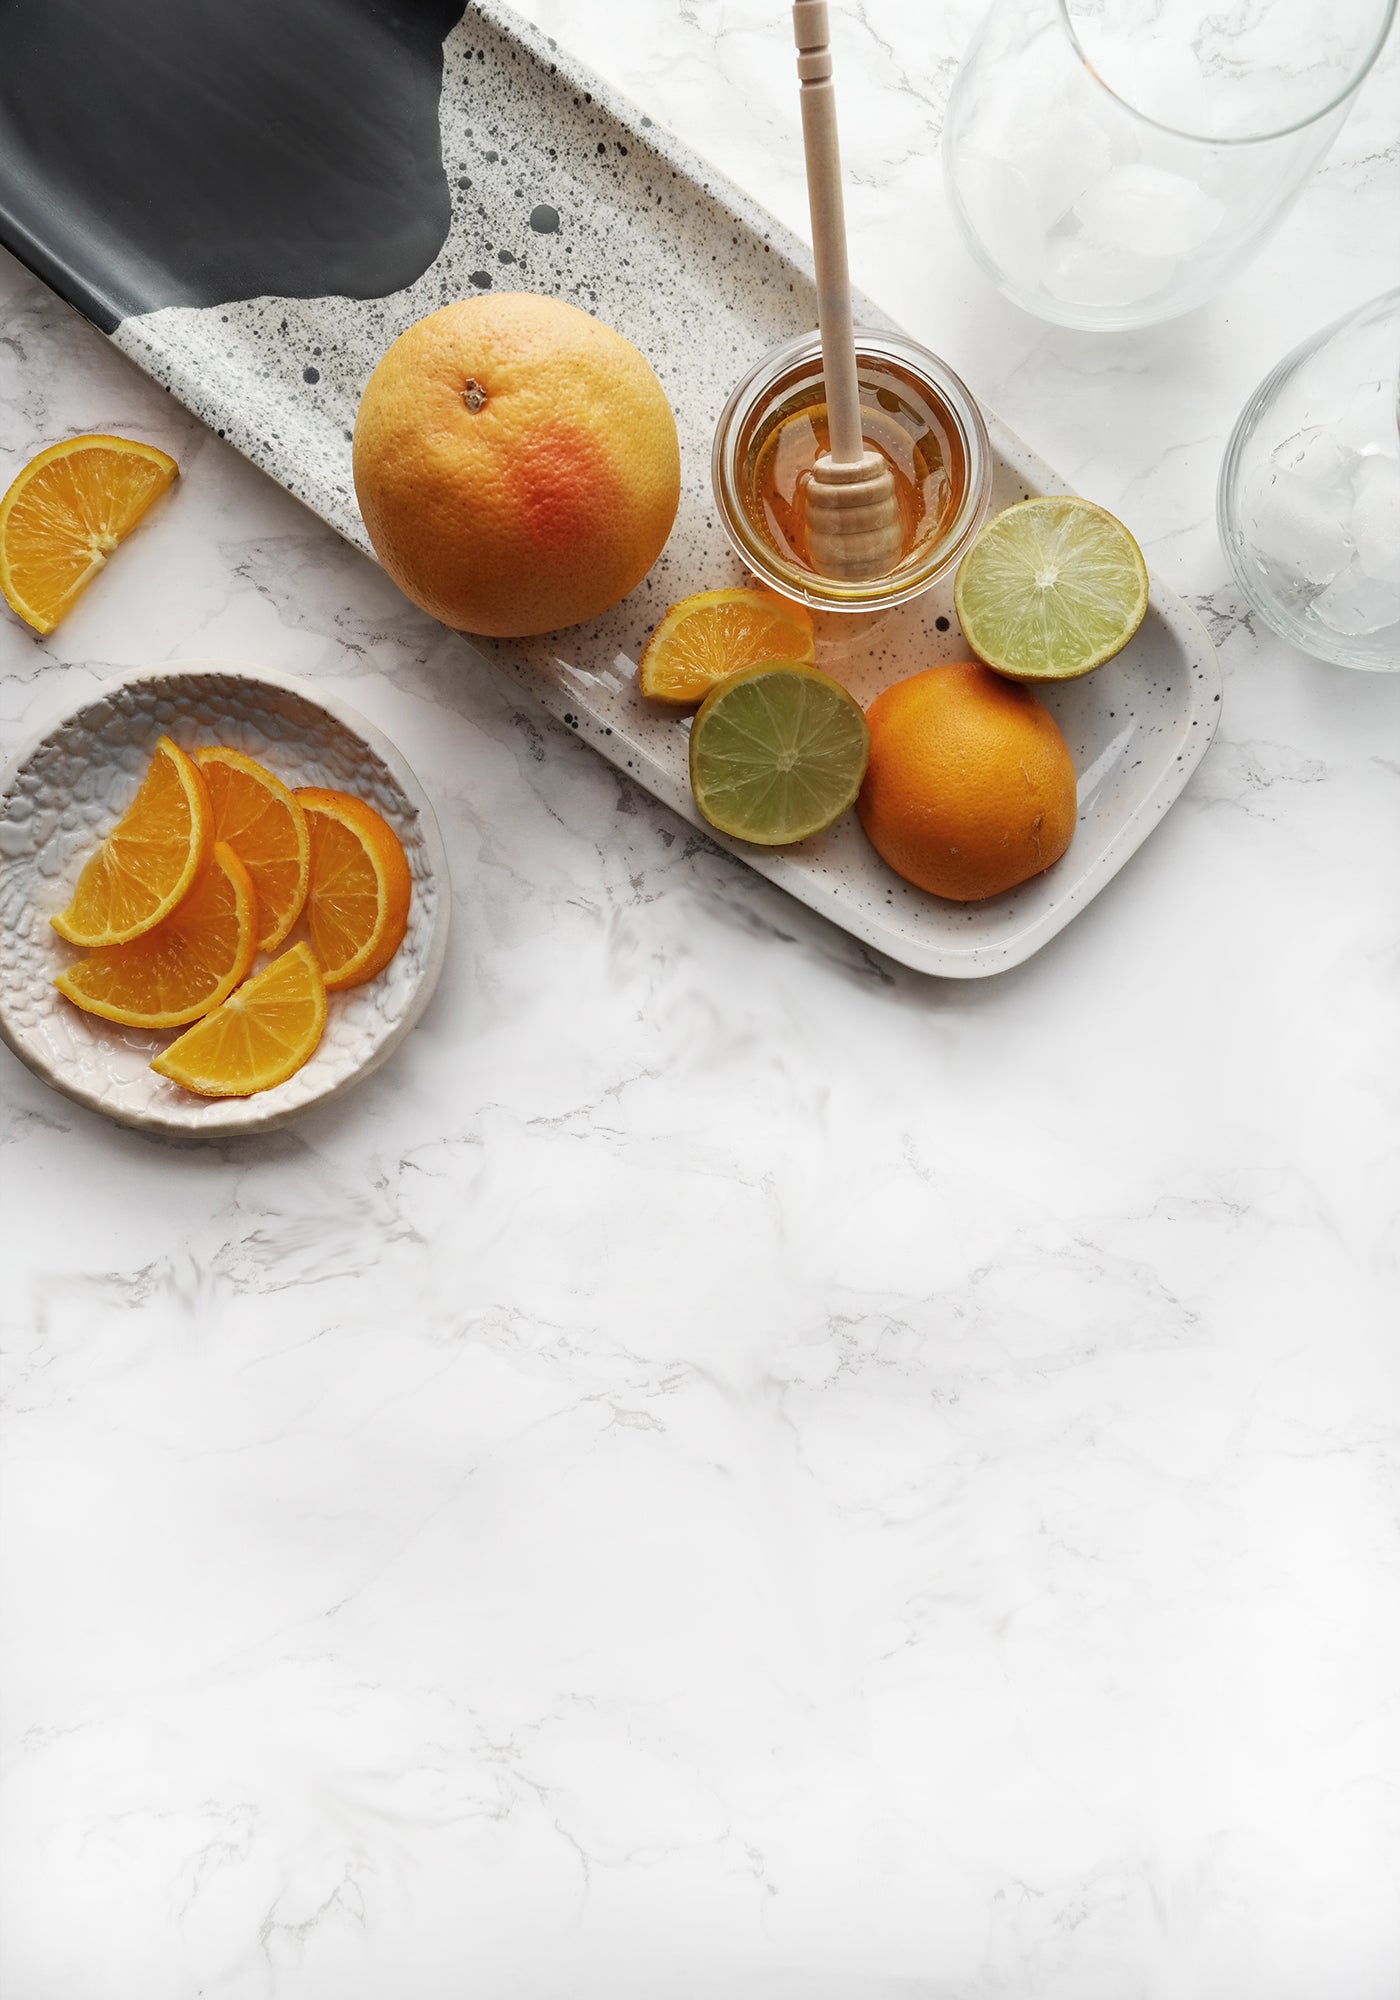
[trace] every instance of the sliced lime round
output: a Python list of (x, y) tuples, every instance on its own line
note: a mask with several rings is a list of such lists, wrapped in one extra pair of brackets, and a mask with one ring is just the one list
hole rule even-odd
[(1017, 680), (1038, 682), (1071, 679), (1091, 671), (1122, 649), (1141, 624), (1148, 602), (1148, 577), (1142, 554), (1131, 534), (1117, 519), (1096, 504), (1074, 496), (1044, 496), (1017, 503), (992, 519), (979, 532), (962, 561), (955, 583), (955, 607), (968, 645), (984, 663)]
[(827, 828), (856, 800), (869, 756), (869, 731), (862, 710), (848, 692), (825, 674), (796, 662), (765, 662), (732, 675), (713, 688), (695, 715), (690, 737), (690, 776), (696, 804), (707, 821), (727, 835), (772, 847), (801, 840)]

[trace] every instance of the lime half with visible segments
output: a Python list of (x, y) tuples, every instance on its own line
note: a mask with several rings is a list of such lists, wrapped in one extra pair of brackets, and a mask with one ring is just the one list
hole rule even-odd
[(954, 592), (957, 615), (970, 648), (986, 665), (1025, 683), (1074, 679), (1101, 665), (1124, 647), (1141, 625), (1148, 602), (1148, 576), (1140, 548), (1123, 524), (1096, 504), (1074, 496), (1043, 496), (1016, 503), (981, 528), (958, 569)]
[(692, 724), (689, 753), (692, 789), (699, 811), (712, 826), (733, 837), (768, 846), (790, 844), (825, 830), (853, 804), (864, 777), (869, 754), (870, 733), (862, 709), (843, 687), (816, 669), (797, 662), (763, 662), (727, 677), (708, 693)]

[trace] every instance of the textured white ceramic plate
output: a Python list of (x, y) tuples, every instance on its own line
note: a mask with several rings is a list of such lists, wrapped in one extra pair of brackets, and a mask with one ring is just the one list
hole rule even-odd
[[(464, 676), (488, 657), (527, 693), (690, 822), (700, 825), (687, 782), (687, 728), (648, 707), (636, 690), (636, 659), (665, 607), (686, 593), (743, 580), (716, 520), (708, 480), (713, 426), (734, 383), (766, 349), (816, 324), (809, 252), (757, 205), (504, 6), (473, 5), (446, 39), (439, 125), (453, 220), (441, 253), (413, 285), (386, 298), (260, 298), (201, 308), (170, 307), (124, 320), (112, 337), (129, 355), (348, 538), (368, 549), (351, 485), (349, 440), (362, 387), (387, 343), (415, 319), (450, 299), (492, 287), (551, 293), (577, 302), (631, 338), (655, 365), (676, 413), (682, 444), (683, 496), (674, 533), (652, 576), (617, 609), (594, 623), (532, 642), (461, 644)], [(1118, 869), (1171, 804), (1210, 742), (1221, 689), (1211, 641), (1181, 602), (1154, 582), (1148, 616), (1133, 643), (1107, 668), (1047, 698), (1068, 739), (1079, 776), (1079, 829), (1065, 859), (1026, 886), (978, 906), (950, 905), (907, 887), (874, 856), (853, 818), (797, 850), (733, 849), (757, 870), (889, 956), (931, 973), (976, 977), (1021, 962), (1059, 931)], [(894, 678), (968, 653), (956, 625), (950, 583), (872, 626), (828, 620), (817, 657), (863, 699)], [(1051, 469), (987, 413), (996, 462), (992, 506), (1063, 486)], [(867, 301), (857, 311), (866, 324), (889, 324)]]
[[(62, 718), (18, 754), (0, 778), (0, 1035), (36, 1074), (77, 1101), (128, 1125), (178, 1136), (216, 1136), (268, 1129), (345, 1091), (383, 1062), (420, 1017), (439, 976), (445, 952), (451, 900), (446, 858), (433, 811), (402, 755), (373, 724), (333, 698), (292, 680), (244, 669), (200, 664), (128, 674)], [(193, 1096), (149, 1069), (150, 1057), (174, 1036), (127, 1029), (84, 1014), (55, 991), (52, 981), (64, 964), (81, 955), (50, 928), (49, 918), (66, 904), (81, 866), (132, 798), (162, 732), (187, 749), (219, 742), (253, 755), (289, 784), (327, 786), (357, 793), (387, 818), (404, 844), (413, 883), (406, 939), (384, 973), (362, 986), (329, 995), (327, 1025), (318, 1051), (297, 1074), (278, 1087), (245, 1099), (207, 1100)]]

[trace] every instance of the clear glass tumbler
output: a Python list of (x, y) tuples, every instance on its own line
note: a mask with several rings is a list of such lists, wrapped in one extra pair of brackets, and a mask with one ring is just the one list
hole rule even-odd
[(1400, 289), (1339, 320), (1290, 354), (1260, 384), (1236, 423), (1223, 463), (1218, 494), (1218, 523), (1225, 552), (1248, 601), (1281, 636), (1317, 657), (1347, 666), (1400, 672)]
[(954, 211), (975, 258), (1008, 298), (1045, 319), (1076, 328), (1120, 330), (1167, 320), (1203, 302), (1236, 274), (1283, 217), (1344, 120), (1389, 31), (1397, 0), (1259, 0), (1224, 8), (1215, 0), (994, 0), (953, 86), (944, 131), (944, 167)]

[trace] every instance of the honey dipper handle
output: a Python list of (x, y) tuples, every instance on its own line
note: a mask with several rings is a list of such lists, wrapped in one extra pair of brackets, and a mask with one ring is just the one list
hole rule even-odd
[(856, 464), (864, 455), (856, 366), (838, 136), (826, 0), (793, 0), (793, 25), (796, 44), (805, 155), (832, 460), (838, 465)]

